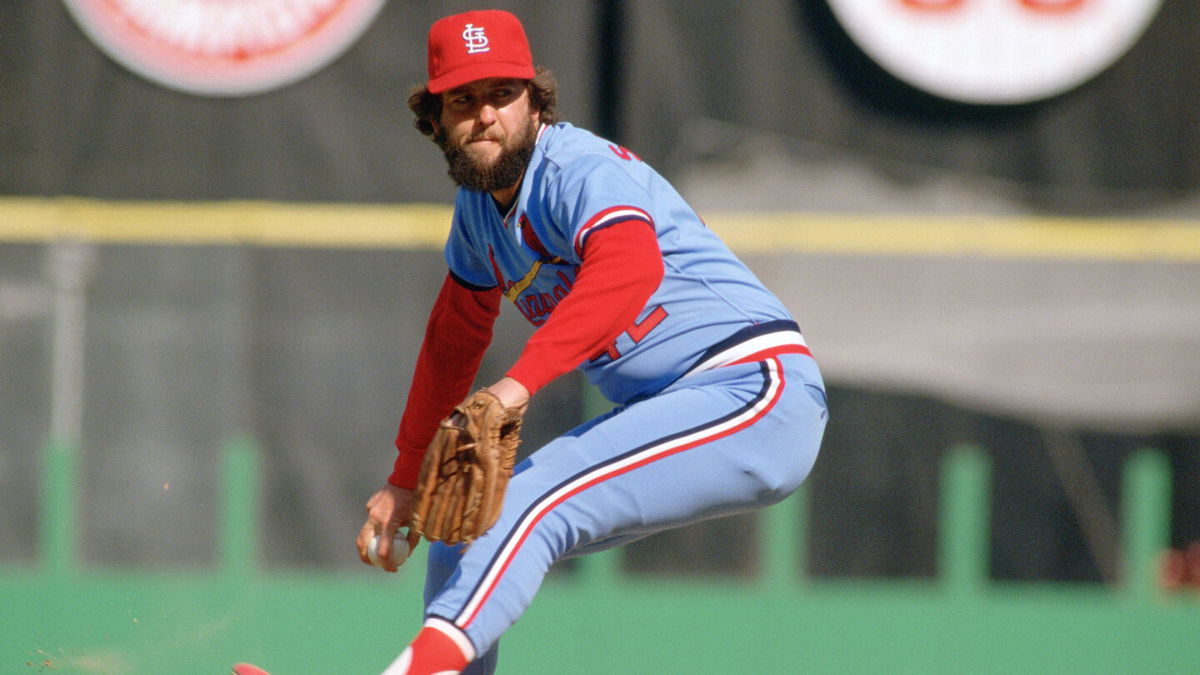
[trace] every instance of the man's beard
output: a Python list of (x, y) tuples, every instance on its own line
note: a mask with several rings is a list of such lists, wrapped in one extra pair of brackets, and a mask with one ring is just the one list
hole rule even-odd
[(484, 166), (475, 161), (462, 145), (451, 146), (443, 130), (436, 134), (434, 140), (443, 151), (448, 163), (448, 174), (457, 185), (476, 191), (491, 192), (511, 187), (519, 181), (530, 159), (537, 140), (537, 125), (529, 123), (513, 148), (503, 147), (494, 165)]

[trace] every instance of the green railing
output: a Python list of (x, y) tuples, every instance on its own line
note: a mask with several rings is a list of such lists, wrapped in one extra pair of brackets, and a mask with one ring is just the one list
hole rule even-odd
[[(1125, 470), (1122, 581), (1118, 589), (1099, 585), (998, 583), (987, 578), (989, 463), (978, 448), (960, 447), (947, 454), (943, 472), (938, 580), (809, 579), (801, 570), (807, 513), (805, 491), (763, 513), (762, 572), (755, 580), (716, 579), (663, 581), (622, 575), (614, 552), (581, 559), (573, 574), (551, 575), (532, 607), (503, 641), (501, 673), (1188, 673), (1200, 667), (1200, 597), (1164, 594), (1156, 584), (1156, 560), (1168, 541), (1171, 473), (1163, 455), (1148, 449), (1134, 454)], [(223, 452), (218, 564), (215, 569), (165, 570), (91, 569), (79, 564), (77, 513), (77, 450), (64, 443), (50, 443), (46, 452), (39, 564), (5, 567), (0, 585), (0, 673), (224, 673), (234, 661), (253, 661), (277, 674), (378, 672), (392, 659), (419, 624), (420, 565), (387, 576), (364, 568), (361, 573), (310, 573), (265, 569), (258, 564), (258, 454), (252, 440), (237, 440)]]

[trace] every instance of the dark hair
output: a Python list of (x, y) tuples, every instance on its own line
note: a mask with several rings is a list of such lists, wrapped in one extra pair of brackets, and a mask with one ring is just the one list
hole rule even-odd
[[(542, 124), (552, 125), (560, 120), (556, 109), (557, 97), (557, 82), (550, 70), (538, 66), (532, 80), (526, 81), (531, 104), (539, 110), (539, 119)], [(424, 85), (413, 90), (408, 99), (408, 106), (415, 116), (414, 125), (422, 134), (433, 137), (434, 133), (433, 123), (439, 120), (442, 113), (441, 96), (430, 93)]]

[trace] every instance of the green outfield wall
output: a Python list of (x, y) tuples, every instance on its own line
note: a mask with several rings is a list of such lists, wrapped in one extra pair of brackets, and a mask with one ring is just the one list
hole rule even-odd
[[(962, 447), (949, 452), (942, 473), (940, 576), (933, 581), (815, 581), (797, 565), (805, 531), (805, 492), (764, 512), (760, 572), (751, 580), (650, 581), (624, 575), (608, 553), (583, 559), (570, 573), (553, 573), (530, 610), (504, 639), (502, 673), (1189, 673), (1200, 660), (1200, 597), (1163, 593), (1156, 584), (1156, 559), (1166, 542), (1170, 476), (1161, 454), (1148, 449), (1135, 454), (1127, 466), (1122, 581), (1118, 587), (993, 583), (985, 575), (988, 463), (978, 448)], [(239, 441), (227, 446), (223, 458), (219, 564), (215, 568), (149, 569), (97, 569), (80, 565), (74, 544), (77, 449), (54, 443), (47, 450), (41, 488), (47, 507), (36, 566), (5, 566), (0, 584), (1, 672), (124, 673), (221, 673), (236, 661), (252, 661), (278, 674), (365, 673), (381, 671), (419, 624), (421, 565), (410, 565), (394, 576), (370, 570), (359, 574), (296, 573), (260, 567), (257, 497), (262, 468), (254, 443)]]

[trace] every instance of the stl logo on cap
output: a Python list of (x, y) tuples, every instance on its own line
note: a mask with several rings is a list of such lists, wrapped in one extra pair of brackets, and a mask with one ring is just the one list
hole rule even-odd
[(428, 40), (428, 92), (438, 94), (476, 80), (490, 78), (503, 78), (532, 79), (535, 74), (530, 48), (524, 29), (517, 17), (508, 12), (500, 10), (478, 10), (446, 17), (435, 22), (430, 29)]
[(468, 23), (465, 28), (462, 34), (467, 50), (468, 55), (490, 51), (489, 45), (489, 41), (482, 26), (477, 27), (472, 24)]

